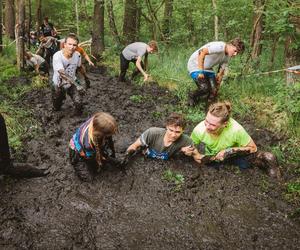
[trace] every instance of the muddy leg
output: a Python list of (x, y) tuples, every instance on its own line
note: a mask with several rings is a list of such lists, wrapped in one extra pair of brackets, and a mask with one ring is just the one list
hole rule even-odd
[(122, 53), (120, 55), (120, 70), (119, 81), (124, 82), (126, 81), (125, 78), (126, 73), (129, 66), (130, 61), (129, 61), (124, 57)]
[(62, 88), (58, 88), (52, 87), (51, 91), (52, 97), (53, 108), (55, 111), (59, 111), (62, 105), (64, 100), (65, 100), (65, 90)]
[(255, 152), (255, 156), (252, 161), (253, 165), (254, 165), (268, 172), (268, 174), (270, 177), (277, 178), (279, 179), (281, 175), (277, 159), (275, 155), (269, 152), (259, 151), (256, 154)]
[(5, 122), (4, 117), (3, 117), (0, 112), (0, 172), (2, 168), (5, 165), (10, 163), (10, 153), (8, 141), (7, 131)]
[(195, 82), (197, 85), (198, 89), (194, 91), (189, 93), (188, 105), (190, 106), (194, 106), (202, 99), (207, 100), (208, 97), (210, 93), (210, 84), (207, 77), (203, 78), (205, 79), (199, 79)]
[(81, 93), (79, 93), (79, 92), (73, 84), (67, 91), (67, 93), (71, 98), (73, 102), (75, 107), (75, 111), (76, 115), (80, 115), (82, 113), (83, 109), (82, 98)]

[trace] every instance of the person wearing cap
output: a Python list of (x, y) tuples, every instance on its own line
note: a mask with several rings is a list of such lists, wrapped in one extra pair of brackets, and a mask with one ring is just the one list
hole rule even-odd
[[(189, 74), (196, 84), (198, 89), (189, 93), (189, 97), (188, 104), (192, 106), (196, 105), (201, 98), (208, 102), (212, 102), (217, 96), (218, 91), (224, 74), (227, 67), (230, 59), (238, 54), (243, 52), (245, 47), (243, 42), (240, 38), (236, 38), (227, 43), (220, 41), (209, 42), (198, 49), (190, 56), (187, 66)], [(213, 69), (214, 66), (219, 66), (219, 69), (217, 75)]]

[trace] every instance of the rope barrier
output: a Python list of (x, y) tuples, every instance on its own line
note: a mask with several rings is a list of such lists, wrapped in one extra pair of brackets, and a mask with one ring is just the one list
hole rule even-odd
[(25, 37), (21, 36), (15, 39), (15, 40), (8, 44), (0, 44), (1, 47), (8, 47), (12, 45), (14, 43), (19, 39), (23, 39)]

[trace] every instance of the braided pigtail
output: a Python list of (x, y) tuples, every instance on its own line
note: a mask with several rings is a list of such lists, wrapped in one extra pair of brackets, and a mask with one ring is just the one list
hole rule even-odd
[(99, 166), (103, 166), (103, 160), (105, 160), (102, 149), (106, 138), (111, 136), (116, 133), (117, 129), (117, 124), (115, 120), (110, 114), (103, 112), (99, 112), (94, 115), (92, 122), (93, 130), (93, 140), (96, 152), (96, 160)]

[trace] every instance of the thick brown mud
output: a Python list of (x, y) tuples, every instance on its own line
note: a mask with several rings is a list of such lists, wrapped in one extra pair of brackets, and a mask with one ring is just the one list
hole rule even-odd
[[(33, 113), (41, 125), (41, 135), (37, 138), (27, 138), (24, 152), (18, 152), (17, 156), (41, 167), (49, 167), (51, 173), (45, 178), (15, 180), (7, 177), (0, 178), (0, 245), (1, 249), (188, 249), (300, 249), (300, 227), (299, 220), (288, 216), (294, 209), (282, 199), (282, 183), (272, 180), (259, 169), (251, 169), (241, 172), (230, 166), (217, 170), (206, 167), (199, 168), (195, 163), (184, 157), (168, 162), (155, 161), (138, 156), (127, 167), (126, 175), (115, 166), (107, 166), (95, 179), (92, 183), (84, 183), (79, 180), (68, 160), (68, 142), (77, 127), (91, 115), (99, 110), (111, 113), (119, 122), (119, 132), (114, 138), (116, 149), (119, 157), (127, 146), (137, 138), (141, 132), (151, 126), (162, 126), (163, 118), (172, 110), (171, 106), (176, 102), (176, 98), (166, 91), (154, 85), (149, 85), (141, 88), (128, 83), (121, 83), (94, 70), (90, 75), (92, 87), (86, 93), (84, 113), (79, 117), (74, 115), (71, 100), (67, 99), (61, 111), (53, 113), (49, 89), (36, 91), (27, 95), (21, 103), (33, 109)], [(275, 137), (267, 131), (254, 129), (248, 126), (247, 128), (260, 145), (269, 145), (276, 141)], [(162, 179), (164, 172), (168, 169), (185, 177), (181, 185)], [(189, 124), (189, 130), (196, 124)]]

